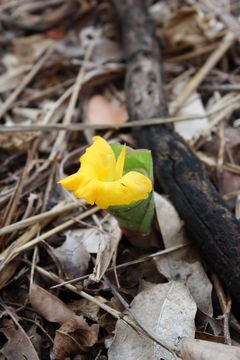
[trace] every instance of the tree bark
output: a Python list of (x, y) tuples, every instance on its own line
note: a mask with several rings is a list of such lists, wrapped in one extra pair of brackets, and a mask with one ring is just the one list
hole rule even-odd
[[(236, 305), (240, 305), (240, 224), (212, 184), (204, 171), (200, 162), (180, 136), (174, 132), (171, 125), (139, 127), (133, 130), (133, 134), (139, 146), (151, 150), (153, 159), (155, 185), (156, 191), (164, 191), (173, 203), (185, 223), (186, 229), (189, 236), (198, 246), (211, 271), (216, 272), (228, 288)], [(154, 34), (154, 28), (148, 13), (144, 0), (113, 0), (120, 24), (127, 66), (125, 86), (129, 118), (133, 120), (147, 118), (166, 117), (168, 113), (162, 89), (162, 67), (160, 50)], [(239, 319), (240, 310), (235, 312)]]

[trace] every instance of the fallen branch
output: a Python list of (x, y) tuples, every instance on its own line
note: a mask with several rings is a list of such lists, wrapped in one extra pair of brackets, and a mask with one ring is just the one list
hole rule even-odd
[[(209, 266), (211, 270), (216, 272), (229, 289), (235, 304), (235, 314), (240, 318), (240, 312), (237, 308), (236, 304), (240, 305), (240, 224), (207, 177), (199, 161), (180, 136), (173, 131), (172, 124), (158, 126), (138, 127), (133, 129), (133, 134), (140, 147), (148, 148), (152, 151), (156, 189), (165, 192), (171, 200), (185, 223), (187, 231), (191, 239), (197, 244)], [(124, 48), (127, 61), (127, 69), (125, 85), (128, 110), (130, 119), (139, 119), (163, 117), (167, 117), (168, 112), (162, 89), (162, 77), (161, 56), (157, 42), (154, 36), (154, 28), (143, 0), (129, 0), (121, 1), (113, 0), (121, 25)]]

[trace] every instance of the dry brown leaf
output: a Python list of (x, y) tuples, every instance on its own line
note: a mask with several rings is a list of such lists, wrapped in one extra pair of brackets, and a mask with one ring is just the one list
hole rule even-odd
[(11, 262), (5, 266), (3, 271), (0, 272), (0, 288), (1, 290), (12, 277), (15, 273), (17, 268), (18, 268), (20, 261), (18, 260), (16, 260)]
[[(15, 39), (14, 38), (13, 47), (13, 54), (17, 57), (19, 66), (20, 65), (33, 64), (46, 50), (52, 42), (53, 41), (40, 34), (34, 34), (34, 35), (23, 37), (19, 37)], [(9, 67), (9, 65), (6, 60), (6, 63), (5, 61), (6, 67)]]
[[(68, 304), (69, 308), (74, 311), (77, 315), (82, 315), (92, 320), (97, 321), (99, 320), (98, 317), (100, 309), (100, 307), (96, 304), (86, 299), (78, 299)], [(106, 303), (107, 301), (106, 299), (100, 296), (95, 296), (95, 299), (102, 303)]]
[(185, 48), (200, 46), (206, 44), (210, 41), (216, 40), (222, 36), (223, 31), (224, 27), (223, 23), (216, 20), (213, 16), (209, 16), (201, 11), (196, 7), (188, 7), (186, 6), (176, 10), (172, 15), (170, 20), (165, 23), (163, 30), (163, 34), (167, 41), (168, 45), (168, 50), (177, 50)]
[(223, 194), (232, 193), (230, 192), (240, 191), (240, 175), (232, 173), (233, 172), (224, 171), (222, 175), (221, 182), (221, 187), (220, 185), (221, 193)]
[(54, 355), (57, 360), (61, 360), (71, 355), (81, 352), (87, 351), (89, 347), (93, 346), (97, 342), (98, 336), (99, 326), (96, 324), (89, 326), (82, 316), (77, 319), (75, 318), (71, 318), (66, 322), (57, 330), (56, 335), (54, 341)]
[(33, 283), (30, 289), (30, 301), (32, 306), (38, 314), (42, 316), (49, 321), (58, 323), (63, 324), (69, 319), (75, 316), (74, 312), (67, 307), (62, 301), (52, 294), (39, 286)]
[(1, 326), (0, 331), (6, 336), (8, 340), (6, 344), (1, 348), (0, 352), (9, 360), (13, 359), (16, 360), (25, 360), (23, 359), (40, 360), (36, 352), (32, 343), (22, 327), (16, 328), (12, 320), (3, 319), (2, 324), (3, 328)]
[(87, 107), (87, 114), (89, 123), (94, 124), (120, 124), (126, 122), (128, 118), (127, 110), (125, 105), (120, 106), (114, 104), (108, 100), (105, 96), (99, 95), (94, 95), (89, 101)]

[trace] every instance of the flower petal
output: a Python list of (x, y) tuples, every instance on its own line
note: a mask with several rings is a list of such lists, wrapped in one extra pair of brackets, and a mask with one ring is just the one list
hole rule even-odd
[(66, 177), (63, 179), (58, 181), (58, 183), (62, 185), (65, 189), (71, 191), (69, 190), (74, 190), (78, 187), (81, 180), (81, 176), (78, 171), (77, 173), (74, 174), (70, 176)]
[(149, 193), (152, 191), (152, 184), (149, 178), (140, 173), (133, 171), (131, 171), (124, 176), (119, 180), (107, 182), (96, 180), (95, 179), (91, 181), (84, 186), (77, 189), (74, 194), (76, 197), (83, 198), (89, 203), (92, 204), (96, 203), (100, 208), (107, 209), (109, 206), (126, 205), (130, 204), (131, 202), (147, 198)]
[[(116, 161), (113, 151), (109, 144), (102, 138), (99, 136), (94, 136), (93, 139), (93, 143), (80, 158), (81, 166), (80, 171), (82, 174), (84, 176), (106, 181), (113, 180), (115, 171)], [(89, 170), (91, 174), (89, 177)]]

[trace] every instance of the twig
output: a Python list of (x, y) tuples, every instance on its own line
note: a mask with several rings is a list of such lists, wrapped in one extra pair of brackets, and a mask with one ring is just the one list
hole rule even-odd
[(12, 224), (4, 227), (0, 229), (0, 235), (6, 234), (27, 227), (36, 223), (42, 222), (44, 220), (48, 218), (52, 218), (58, 215), (60, 215), (66, 212), (68, 212), (81, 206), (82, 206), (82, 203), (78, 202), (67, 204), (66, 205), (64, 200), (62, 203), (58, 204), (58, 207), (34, 216), (28, 218)]
[(35, 324), (48, 338), (51, 342), (53, 345), (54, 341), (53, 339), (47, 332), (38, 322), (31, 319), (27, 318), (23, 316), (21, 316), (21, 320), (22, 320)]
[(229, 328), (229, 318), (231, 310), (231, 299), (228, 295), (228, 300), (226, 300), (226, 297), (220, 281), (216, 274), (214, 272), (212, 275), (212, 279), (218, 298), (222, 311), (223, 315), (220, 317), (223, 318), (224, 326), (224, 333), (225, 343), (229, 345), (231, 345), (231, 338)]
[(235, 36), (232, 32), (228, 32), (220, 45), (209, 57), (205, 63), (190, 81), (189, 81), (180, 94), (176, 102), (175, 108), (174, 109), (173, 114), (176, 114), (188, 99), (195, 89), (199, 86), (206, 76), (214, 67), (235, 41)]
[[(82, 86), (87, 64), (92, 54), (94, 48), (96, 44), (96, 39), (94, 39), (91, 43), (86, 52), (86, 53), (83, 64), (81, 67), (77, 76), (76, 81), (74, 85), (72, 94), (66, 111), (62, 124), (68, 127), (71, 122), (72, 117), (77, 101), (80, 90)], [(65, 133), (59, 133), (57, 138), (55, 142), (49, 158), (50, 160), (54, 158), (60, 150), (62, 153), (64, 149), (63, 142), (65, 135)]]
[[(159, 257), (157, 256), (162, 256), (169, 253), (174, 252), (185, 247), (189, 245), (189, 243), (185, 243), (177, 246), (171, 247), (167, 249), (156, 252), (157, 253), (150, 254), (139, 259), (138, 259), (121, 264), (115, 266), (116, 269), (118, 269), (134, 265), (150, 260), (152, 258)], [(88, 274), (77, 278), (62, 282), (62, 283), (55, 285), (51, 288), (55, 288), (63, 286), (67, 284), (69, 284), (77, 282), (85, 279), (89, 277), (92, 274)], [(110, 266), (106, 271), (107, 272), (113, 271), (114, 270), (114, 266)]]
[(16, 106), (16, 107), (27, 102), (29, 103), (30, 102), (34, 100), (36, 100), (45, 96), (48, 96), (55, 92), (56, 92), (74, 84), (74, 79), (69, 79), (65, 81), (56, 85), (54, 85), (42, 90), (38, 90), (32, 94), (32, 93), (17, 101), (12, 105)]
[(204, 85), (201, 85), (199, 89), (200, 90), (214, 92), (212, 91), (227, 92), (239, 92), (240, 90), (240, 84), (208, 84)]
[(32, 259), (31, 269), (30, 276), (30, 289), (33, 283), (34, 276), (34, 272), (37, 260), (38, 252), (38, 247), (36, 246), (35, 245)]
[(27, 125), (23, 126), (19, 125), (13, 126), (0, 126), (0, 133), (26, 132), (43, 131), (41, 132), (62, 131), (82, 131), (87, 129), (98, 130), (113, 129), (117, 130), (119, 129), (139, 127), (146, 126), (159, 125), (177, 122), (180, 121), (189, 121), (199, 119), (205, 119), (206, 117), (210, 117), (218, 113), (222, 110), (234, 104), (239, 104), (240, 95), (236, 95), (234, 98), (227, 101), (222, 105), (212, 111), (207, 112), (205, 115), (201, 115), (195, 114), (187, 116), (174, 116), (166, 118), (155, 118), (139, 120), (135, 120), (131, 121), (121, 124), (91, 124), (87, 123), (73, 124), (69, 124), (68, 126), (61, 124), (35, 125)]
[[(201, 55), (207, 54), (210, 52), (214, 50), (219, 46), (219, 42), (211, 44), (201, 47), (197, 48), (192, 51), (179, 55), (175, 56), (172, 56), (166, 55), (166, 62), (169, 63), (176, 63), (185, 61), (190, 60), (194, 58), (198, 57)], [(165, 60), (165, 57), (164, 58)]]
[(45, 53), (33, 67), (23, 80), (16, 88), (7, 99), (1, 106), (0, 111), (0, 119), (9, 109), (13, 103), (24, 89), (32, 80), (45, 63), (53, 52), (54, 48), (54, 46), (53, 45), (48, 47), (47, 51)]
[(224, 333), (225, 343), (228, 345), (232, 345), (231, 337), (229, 327), (229, 321), (230, 317), (231, 309), (232, 302), (230, 296), (228, 296), (228, 298), (226, 306), (226, 310), (223, 316), (224, 324)]
[[(7, 252), (5, 256), (0, 256), (0, 260), (1, 262), (0, 267), (0, 271), (2, 271), (4, 267), (8, 263), (11, 261), (21, 253), (25, 251), (30, 249), (41, 242), (41, 241), (45, 240), (51, 236), (56, 234), (60, 232), (61, 231), (65, 230), (74, 224), (76, 222), (73, 220), (69, 220), (35, 238), (21, 246), (13, 247), (12, 252), (11, 250)], [(94, 207), (76, 217), (76, 219), (82, 219), (91, 215), (98, 211), (99, 209), (98, 207)]]
[[(204, 163), (210, 166), (212, 166), (216, 167), (217, 165), (217, 160), (215, 157), (211, 157), (206, 155), (203, 153), (199, 151), (197, 151), (196, 154), (197, 157)], [(236, 174), (240, 174), (240, 166), (238, 165), (227, 162), (223, 164), (223, 169)]]

